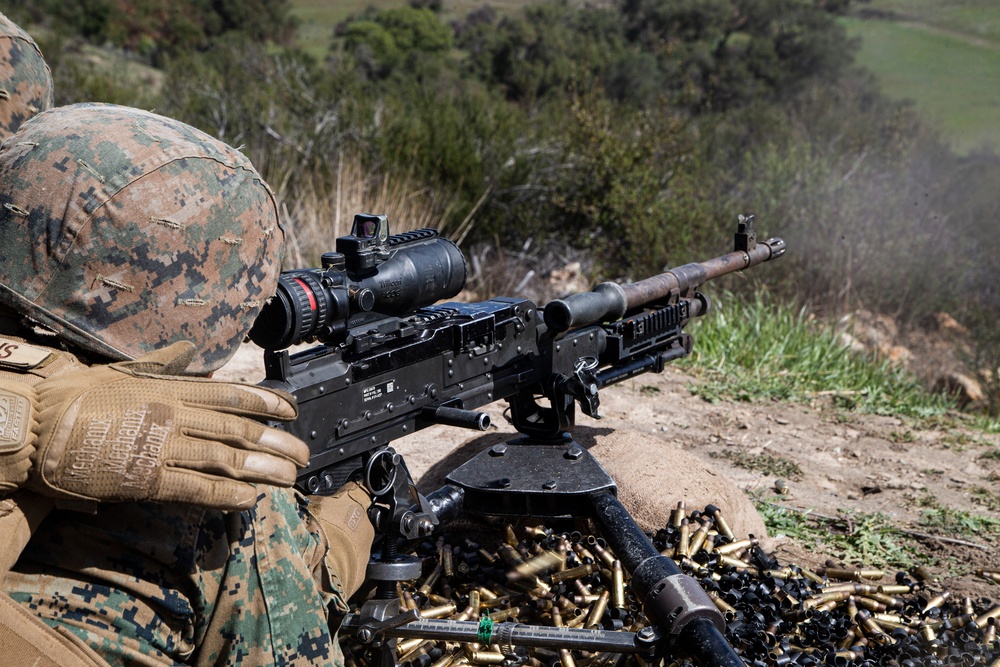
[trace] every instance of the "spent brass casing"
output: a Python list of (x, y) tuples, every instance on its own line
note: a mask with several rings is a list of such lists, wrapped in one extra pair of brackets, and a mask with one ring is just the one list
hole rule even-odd
[(553, 584), (565, 581), (588, 576), (599, 570), (599, 566), (594, 563), (590, 563), (561, 571), (552, 573), (550, 577)]
[(613, 553), (599, 544), (597, 541), (590, 545), (597, 556), (607, 567), (613, 567), (613, 565), (616, 560)]
[(846, 650), (854, 646), (857, 636), (858, 628), (856, 627), (849, 628), (846, 636), (838, 643), (836, 648), (839, 650)]
[(991, 619), (982, 633), (982, 643), (987, 645), (991, 644), (996, 640), (997, 634), (996, 619)]
[(689, 556), (693, 556), (700, 551), (707, 537), (710, 526), (710, 521), (703, 521), (691, 536), (688, 549), (685, 555)]
[(711, 572), (708, 568), (692, 560), (688, 557), (681, 557), (679, 563), (683, 568), (696, 574), (699, 576), (706, 576)]
[(473, 664), (488, 665), (500, 665), (505, 661), (505, 657), (502, 653), (490, 651), (474, 650), (467, 655), (469, 662)]
[(506, 543), (510, 546), (515, 548), (519, 545), (519, 541), (511, 524), (506, 524), (504, 531), (504, 535)]
[(411, 651), (418, 646), (429, 640), (419, 637), (399, 640), (397, 644), (397, 652), (402, 655)]
[(852, 596), (853, 591), (847, 590), (842, 590), (824, 593), (810, 597), (803, 601), (803, 606), (814, 608), (829, 602), (838, 602), (847, 599)]
[(881, 585), (877, 587), (877, 592), (884, 595), (895, 595), (912, 593), (913, 587), (909, 585)]
[(499, 557), (507, 566), (512, 568), (522, 564), (525, 562), (519, 552), (512, 546), (508, 544), (499, 544), (497, 552)]
[(822, 577), (811, 570), (807, 568), (803, 567), (799, 567), (799, 572), (806, 578), (815, 583), (822, 585), (826, 583)]
[(625, 607), (625, 596), (624, 571), (620, 560), (614, 560), (612, 566), (612, 603), (615, 608), (621, 609)]
[(589, 595), (594, 594), (591, 590), (591, 587), (583, 582), (580, 578), (570, 580), (571, 585), (577, 592), (579, 596), (585, 597)]
[(952, 617), (943, 622), (944, 629), (947, 630), (959, 629), (972, 622), (975, 618), (974, 614), (963, 614), (956, 617)]
[(575, 661), (570, 651), (566, 649), (559, 649), (559, 660), (562, 667), (576, 667)]
[(583, 626), (585, 628), (590, 628), (595, 626), (600, 622), (606, 610), (610, 597), (610, 592), (605, 589), (600, 595), (597, 601), (593, 603), (587, 616)]
[(858, 606), (863, 607), (871, 612), (884, 612), (888, 610), (888, 608), (885, 604), (864, 596), (860, 596), (855, 599)]
[(685, 517), (682, 521), (679, 531), (679, 540), (674, 552), (674, 556), (677, 557), (687, 556), (689, 552), (691, 531), (690, 528), (690, 521)]
[(483, 599), (480, 603), (480, 608), (484, 610), (499, 609), (509, 608), (511, 605), (511, 597), (506, 595), (499, 597), (495, 597), (491, 599)]
[[(712, 506), (711, 511), (709, 514), (713, 519), (716, 527), (719, 533), (730, 539), (733, 539), (734, 535), (730, 527), (724, 517), (720, 509)], [(710, 508), (706, 508), (707, 511)]]
[(431, 665), (431, 667), (451, 667), (457, 658), (458, 657), (455, 653), (451, 652), (446, 652), (443, 656)]
[(865, 592), (861, 596), (874, 600), (883, 604), (888, 608), (892, 608), (896, 609), (903, 608), (904, 604), (903, 600), (895, 597), (886, 595), (876, 592)]
[(964, 596), (961, 602), (962, 614), (966, 614), (971, 616), (974, 615), (974, 610), (972, 601), (970, 596)]
[(724, 555), (719, 555), (719, 562), (737, 569), (750, 571), (755, 573), (758, 571), (756, 567), (739, 559)]
[(425, 596), (430, 593), (434, 585), (435, 585), (441, 574), (442, 570), (440, 563), (438, 563), (432, 571), (427, 576), (418, 588), (418, 592)]
[(589, 562), (597, 562), (598, 560), (596, 556), (581, 542), (573, 545), (573, 549), (582, 563)]
[(950, 591), (944, 591), (927, 602), (924, 608), (922, 609), (921, 614), (925, 614), (932, 609), (941, 606), (950, 596)]
[(855, 619), (862, 628), (869, 639), (880, 644), (890, 644), (895, 641), (888, 635), (877, 621), (865, 610), (860, 610)]
[(730, 621), (736, 618), (738, 613), (735, 607), (734, 607), (721, 598), (717, 591), (711, 591), (707, 593), (721, 613), (722, 612), (726, 620)]
[(551, 610), (552, 622), (555, 627), (564, 627), (564, 623), (560, 609), (557, 607), (553, 607)]
[(920, 565), (913, 570), (912, 573), (915, 578), (922, 582), (935, 581), (936, 579), (926, 565)]
[(834, 600), (830, 600), (819, 605), (814, 608), (817, 612), (831, 611), (837, 607), (840, 601)]
[(517, 617), (521, 613), (521, 608), (517, 606), (513, 606), (505, 609), (499, 610), (488, 615), (493, 622), (498, 622)]
[(1000, 605), (996, 605), (985, 613), (975, 618), (973, 621), (977, 626), (982, 627), (992, 618), (997, 618), (1000, 614)]
[(852, 581), (877, 580), (883, 578), (885, 574), (883, 570), (873, 569), (849, 569), (826, 567), (819, 572), (826, 575), (829, 578)]
[(476, 590), (478, 591), (480, 598), (483, 602), (496, 599), (498, 597), (496, 593), (489, 589), (480, 585)]
[(537, 539), (543, 539), (549, 536), (549, 532), (542, 526), (526, 526), (524, 529), (526, 534), (530, 537)]
[(759, 540), (756, 538), (749, 538), (714, 547), (714, 553), (721, 555), (727, 555), (745, 548), (759, 545)]
[(560, 565), (563, 561), (565, 556), (554, 551), (543, 551), (542, 553), (534, 557), (515, 566), (513, 570), (507, 573), (508, 580), (527, 579), (551, 571), (558, 570)]
[(672, 510), (671, 521), (671, 525), (675, 528), (680, 528), (682, 521), (687, 515), (685, 501), (682, 500), (678, 502), (676, 509)]
[(457, 610), (457, 605), (453, 602), (448, 603), (419, 610), (420, 617), (429, 619), (442, 618), (455, 614)]
[(441, 547), (441, 567), (445, 577), (455, 577), (455, 555), (452, 551), (450, 545), (446, 544)]
[(884, 613), (874, 613), (873, 617), (882, 627), (902, 628), (908, 631), (915, 631), (910, 620), (903, 617), (898, 614)]

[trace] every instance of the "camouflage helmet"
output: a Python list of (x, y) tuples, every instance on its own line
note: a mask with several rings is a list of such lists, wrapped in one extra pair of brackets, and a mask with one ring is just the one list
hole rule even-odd
[(116, 359), (133, 358), (178, 340), (194, 341), (199, 353), (188, 371), (201, 374), (219, 368), (235, 353), (266, 299), (275, 293), (284, 241), (273, 196), (248, 159), (236, 150), (183, 123), (148, 112), (121, 106), (89, 103), (57, 108), (37, 115), (0, 147), (0, 301), (87, 351)]
[(39, 49), (30, 36), (0, 13), (0, 141), (13, 134), (24, 121), (52, 106), (53, 86), (50, 71)]

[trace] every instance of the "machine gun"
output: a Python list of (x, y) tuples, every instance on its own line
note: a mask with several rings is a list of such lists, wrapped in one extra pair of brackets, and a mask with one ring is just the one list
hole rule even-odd
[[(430, 229), (390, 235), (386, 216), (357, 215), (350, 235), (337, 239), (336, 251), (322, 255), (322, 268), (282, 272), (276, 297), (266, 305), (249, 335), (265, 351), (266, 385), (293, 393), (300, 406), (300, 418), (285, 427), (310, 445), (311, 459), (298, 484), (307, 493), (332, 493), (350, 478), (362, 478), (376, 501), (369, 515), (381, 535), (381, 551), (369, 568), (369, 578), (378, 582), (380, 592), (343, 626), (375, 649), (377, 667), (395, 666), (395, 638), (411, 636), (483, 640), (483, 629), (473, 621), (433, 621), (399, 613), (394, 583), (420, 577), (420, 562), (397, 553), (399, 542), (424, 537), (460, 511), (500, 517), (592, 518), (631, 576), (631, 587), (653, 625), (633, 634), (499, 624), (491, 638), (508, 646), (549, 646), (638, 653), (677, 648), (703, 665), (743, 665), (723, 636), (724, 618), (698, 584), (657, 551), (616, 497), (616, 485), (596, 460), (571, 438), (577, 404), (590, 417), (599, 418), (599, 389), (643, 373), (663, 371), (666, 363), (690, 354), (693, 339), (682, 330), (688, 320), (707, 313), (710, 301), (696, 289), (708, 280), (779, 257), (786, 248), (781, 238), (758, 242), (750, 219), (740, 215), (733, 252), (704, 262), (687, 264), (633, 284), (608, 283), (540, 307), (526, 298), (502, 297), (474, 303), (439, 301), (456, 296), (464, 286), (466, 263), (459, 248)], [(426, 497), (416, 493), (404, 464), (389, 443), (430, 425), (444, 424), (482, 431), (490, 427), (490, 416), (476, 409), (502, 399), (508, 400), (511, 423), (524, 437), (476, 456), (448, 475), (448, 486)], [(316, 340), (321, 344), (291, 355), (287, 347)]]

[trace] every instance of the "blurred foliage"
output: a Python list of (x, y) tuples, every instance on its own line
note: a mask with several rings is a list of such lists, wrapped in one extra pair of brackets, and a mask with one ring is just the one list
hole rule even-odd
[[(760, 236), (781, 235), (789, 243), (786, 258), (753, 271), (752, 280), (729, 279), (725, 286), (743, 295), (765, 281), (773, 294), (832, 317), (864, 306), (916, 326), (943, 309), (972, 328), (982, 348), (975, 362), (1000, 367), (1000, 340), (990, 336), (1000, 311), (1000, 238), (990, 228), (1000, 213), (995, 184), (1000, 178), (1000, 157), (988, 151), (958, 157), (918, 117), (911, 105), (887, 101), (870, 75), (852, 66), (854, 47), (836, 18), (851, 8), (849, 0), (621, 0), (597, 4), (541, 0), (518, 12), (499, 13), (485, 5), (447, 24), (437, 2), (415, 1), (404, 7), (366, 10), (336, 26), (334, 46), (322, 63), (296, 49), (287, 0), (184, 0), (168, 3), (128, 0), (0, 0), (0, 9), (33, 31), (53, 68), (59, 104), (91, 99), (148, 107), (191, 123), (245, 151), (284, 201), (338, 188), (338, 162), (345, 153), (358, 158), (374, 182), (400, 172), (449, 203), (440, 226), (457, 231), (471, 243), (522, 244), (527, 239), (591, 250), (600, 279), (637, 279), (653, 271), (728, 251), (737, 213), (756, 214)], [(994, 409), (1000, 413), (1000, 380), (995, 392)]]
[(290, 0), (191, 0), (164, 2), (157, 0), (19, 0), (10, 15), (16, 20), (29, 19), (31, 23), (44, 25), (63, 33), (78, 35), (92, 43), (125, 49), (160, 65), (167, 57), (190, 50), (206, 48), (214, 39), (229, 33), (238, 33), (252, 41), (270, 40), (287, 43), (294, 37), (294, 23), (289, 15)]

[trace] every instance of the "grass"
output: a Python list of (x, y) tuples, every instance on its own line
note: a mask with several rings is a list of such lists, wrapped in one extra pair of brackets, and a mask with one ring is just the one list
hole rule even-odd
[(800, 512), (769, 502), (756, 499), (756, 505), (768, 529), (768, 534), (773, 536), (784, 535), (804, 545), (822, 545), (825, 551), (846, 563), (867, 567), (886, 568), (910, 568), (922, 563), (929, 563), (933, 561), (919, 550), (919, 543), (895, 527), (890, 517), (880, 513), (869, 514), (855, 511), (842, 512), (842, 516), (838, 518), (818, 517), (809, 512)]
[(844, 23), (850, 35), (861, 40), (858, 63), (874, 72), (888, 95), (898, 99), (910, 99), (927, 120), (938, 125), (957, 151), (964, 153), (987, 145), (1000, 150), (1000, 4), (987, 0), (973, 0), (961, 3), (943, 3), (938, 0), (876, 0), (864, 7), (892, 13), (893, 19), (845, 18)]
[(333, 250), (336, 238), (350, 233), (354, 214), (361, 212), (384, 214), (388, 217), (390, 230), (393, 234), (426, 227), (436, 228), (445, 233), (450, 232), (444, 223), (454, 205), (454, 195), (419, 185), (414, 174), (407, 172), (373, 173), (359, 156), (343, 153), (336, 158), (336, 169), (330, 182), (321, 177), (309, 181), (292, 197), (283, 196), (284, 180), (276, 177), (272, 185), (279, 196), (283, 219), (286, 223), (286, 264), (290, 267), (318, 266), (321, 253)]
[(783, 457), (764, 454), (752, 454), (739, 451), (724, 450), (710, 453), (713, 458), (723, 458), (731, 462), (734, 466), (771, 476), (781, 477), (794, 481), (800, 480), (803, 475), (803, 471), (795, 462)]
[(724, 294), (710, 313), (688, 329), (694, 336), (694, 353), (686, 365), (702, 381), (691, 390), (707, 400), (713, 401), (725, 396), (746, 401), (773, 400), (807, 401), (827, 395), (845, 409), (870, 413), (928, 418), (943, 415), (952, 405), (946, 397), (928, 392), (914, 378), (882, 361), (853, 353), (841, 344), (834, 330), (812, 319), (803, 311), (772, 302), (765, 292), (758, 292), (753, 301), (740, 301), (730, 294)]
[(895, 20), (920, 23), (979, 39), (1000, 43), (1000, 13), (996, 0), (962, 0), (958, 2), (943, 0), (871, 0), (862, 4), (856, 2), (856, 8), (894, 14)]
[(993, 541), (1000, 532), (1000, 519), (978, 515), (967, 511), (941, 505), (922, 510), (919, 526), (948, 537), (967, 538), (977, 537)]

